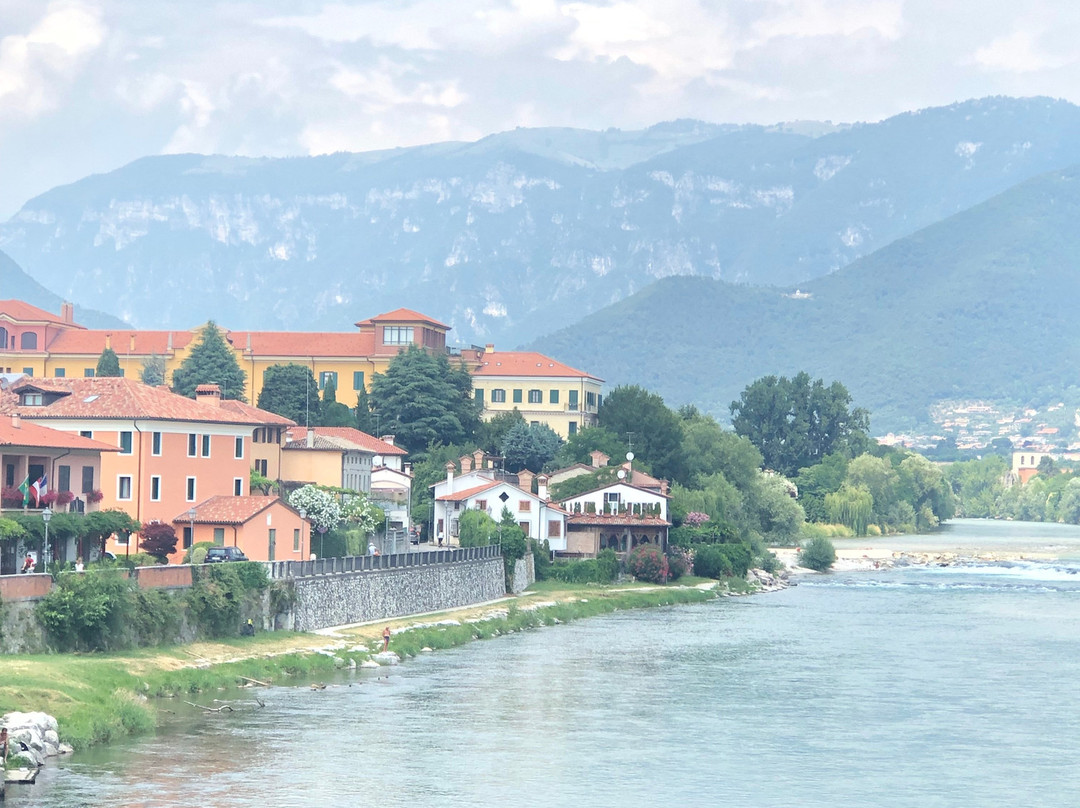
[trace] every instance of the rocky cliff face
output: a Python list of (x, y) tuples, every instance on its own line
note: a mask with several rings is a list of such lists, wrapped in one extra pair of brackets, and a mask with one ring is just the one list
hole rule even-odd
[(778, 127), (718, 127), (685, 120), (633, 133), (520, 129), (471, 144), (443, 144), (381, 153), (270, 160), (185, 155), (146, 158), (109, 174), (90, 177), (32, 200), (0, 230), (0, 247), (54, 292), (144, 327), (190, 328), (211, 317), (233, 328), (346, 329), (358, 319), (405, 304), (451, 324), (457, 341), (516, 343), (567, 325), (666, 276), (699, 275), (746, 283), (794, 283), (825, 274), (899, 237), (987, 198), (1032, 175), (1080, 160), (1080, 108), (1047, 100), (987, 99), (810, 136)]

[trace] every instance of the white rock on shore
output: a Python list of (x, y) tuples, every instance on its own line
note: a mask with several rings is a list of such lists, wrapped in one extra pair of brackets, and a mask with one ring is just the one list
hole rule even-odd
[(42, 766), (47, 757), (70, 753), (73, 749), (67, 744), (61, 743), (58, 733), (58, 723), (54, 717), (43, 712), (12, 712), (0, 717), (0, 726), (7, 728), (9, 740), (9, 759), (24, 759), (28, 766)]

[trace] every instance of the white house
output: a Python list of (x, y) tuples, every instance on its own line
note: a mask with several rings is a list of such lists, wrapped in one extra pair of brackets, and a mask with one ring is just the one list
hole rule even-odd
[(481, 468), (457, 475), (455, 464), (447, 463), (447, 479), (433, 486), (435, 509), (435, 533), (445, 537), (452, 543), (459, 534), (459, 517), (467, 510), (483, 510), (496, 521), (501, 520), (504, 507), (512, 513), (516, 522), (530, 538), (548, 541), (553, 551), (566, 551), (566, 511), (549, 501), (546, 496), (546, 485), (542, 484), (539, 495), (525, 490), (494, 470)]
[(603, 549), (613, 549), (617, 552), (628, 552), (639, 544), (652, 543), (666, 549), (668, 534), (668, 495), (623, 482), (619, 482), (586, 492), (561, 502), (561, 506), (568, 512), (566, 548), (567, 555), (595, 556)]

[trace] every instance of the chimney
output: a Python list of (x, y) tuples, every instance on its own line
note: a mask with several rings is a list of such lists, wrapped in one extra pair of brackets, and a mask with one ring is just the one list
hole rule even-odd
[(383, 435), (380, 439), (391, 446), (395, 446), (395, 435), (392, 434), (388, 435)]
[(518, 472), (518, 486), (522, 489), (531, 493), (533, 480), (535, 476), (532, 472), (527, 469), (524, 469)]
[(172, 353), (174, 349), (173, 340), (173, 332), (170, 331), (168, 334), (167, 345), (167, 352)]
[(216, 384), (201, 384), (196, 387), (196, 401), (203, 404), (207, 404), (215, 407), (220, 405), (221, 397), (221, 388)]
[(464, 474), (472, 471), (473, 463), (471, 455), (465, 454), (459, 460), (462, 472)]
[(105, 349), (111, 349), (111, 338), (112, 334), (107, 332), (105, 339)]
[(65, 323), (74, 324), (73, 313), (73, 304), (67, 301), (63, 301), (61, 306), (60, 315), (63, 322)]
[(473, 454), (473, 468), (477, 470), (485, 468), (484, 457), (484, 451), (478, 449)]
[(19, 413), (15, 412), (11, 414), (11, 422), (13, 428), (20, 428), (20, 417)]
[(447, 462), (446, 467), (446, 482), (448, 489), (448, 493), (453, 493), (453, 485), (455, 469), (455, 466), (453, 462)]
[(131, 332), (129, 340), (129, 352), (134, 353), (135, 349), (136, 337), (134, 332)]
[(538, 495), (539, 498), (544, 501), (549, 501), (550, 499), (548, 491), (548, 477), (542, 474), (537, 477)]
[(484, 354), (495, 352), (495, 347), (493, 343), (488, 343), (485, 346)]
[(610, 457), (598, 450), (595, 450), (590, 453), (591, 462), (593, 468), (600, 468), (609, 464)]
[(306, 448), (314, 448), (315, 433), (312, 428), (308, 428), (306, 432)]

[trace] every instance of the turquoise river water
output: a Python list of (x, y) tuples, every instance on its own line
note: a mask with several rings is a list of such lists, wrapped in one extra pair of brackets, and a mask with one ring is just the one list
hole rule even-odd
[[(1064, 560), (847, 573), (808, 577), (787, 591), (694, 606), (627, 612), (501, 638), (419, 658), (388, 671), (349, 675), (322, 692), (299, 685), (258, 691), (267, 706), (218, 715), (194, 714), (180, 705), (155, 737), (130, 740), (49, 764), (35, 787), (9, 788), (9, 806), (496, 806), (921, 806), (1080, 806), (1080, 779), (1076, 775), (1080, 730), (1080, 562), (1080, 528), (960, 522), (946, 535), (960, 546), (1053, 548)], [(240, 708), (251, 704), (251, 690), (222, 695)]]

